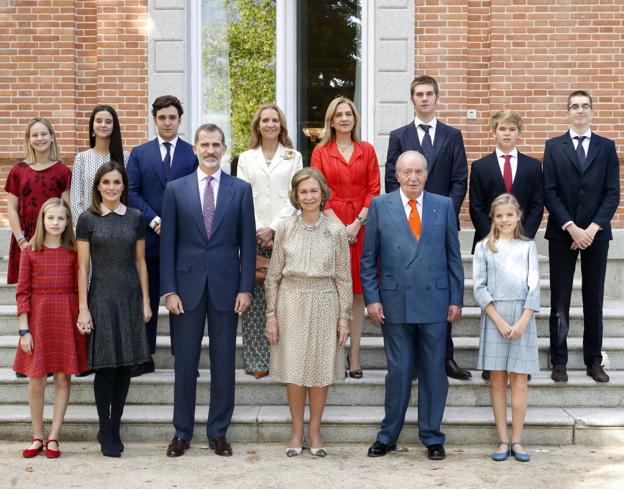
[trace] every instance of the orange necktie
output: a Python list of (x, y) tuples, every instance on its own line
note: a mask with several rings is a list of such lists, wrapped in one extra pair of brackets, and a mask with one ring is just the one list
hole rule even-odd
[(411, 208), (411, 210), (408, 221), (410, 227), (416, 239), (419, 240), (421, 233), (421, 226), (422, 228), (421, 220), (419, 214), (417, 210), (417, 202), (411, 198), (408, 203)]

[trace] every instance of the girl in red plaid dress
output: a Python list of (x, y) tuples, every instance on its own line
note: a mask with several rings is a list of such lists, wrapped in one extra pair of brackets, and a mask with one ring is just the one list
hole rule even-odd
[[(31, 446), (23, 451), (23, 456), (27, 458), (34, 457), (45, 448), (45, 455), (49, 458), (60, 457), (58, 438), (69, 400), (71, 375), (88, 370), (87, 357), (87, 338), (76, 329), (78, 313), (77, 278), (77, 260), (71, 214), (68, 204), (62, 198), (51, 198), (44, 203), (38, 216), (35, 233), (30, 243), (30, 248), (24, 249), (21, 256), (16, 297), (20, 339), (13, 368), (17, 372), (29, 377), (29, 404), (33, 427), (33, 437)], [(47, 382), (46, 373), (54, 373), (55, 395), (52, 424), (47, 443), (43, 443), (43, 423), (44, 393)]]

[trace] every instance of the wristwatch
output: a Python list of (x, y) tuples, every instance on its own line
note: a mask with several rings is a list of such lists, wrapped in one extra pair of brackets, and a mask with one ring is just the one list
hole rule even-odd
[(28, 329), (20, 329), (19, 332), (19, 336), (22, 337), (31, 334), (30, 330)]
[(358, 215), (356, 218), (361, 224), (362, 225), (366, 225), (367, 221), (367, 219), (362, 217)]

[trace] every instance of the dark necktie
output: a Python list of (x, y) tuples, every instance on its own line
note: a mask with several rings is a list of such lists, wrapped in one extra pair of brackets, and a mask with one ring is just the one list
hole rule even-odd
[(206, 232), (208, 239), (210, 239), (213, 225), (215, 212), (214, 193), (211, 183), (214, 177), (210, 176), (206, 178), (206, 185), (205, 185), (203, 202), (202, 211)]
[(431, 157), (433, 149), (432, 141), (430, 135), (429, 131), (431, 128), (431, 126), (427, 124), (420, 124), (419, 126), (424, 132), (424, 134), (421, 145), (423, 153), (429, 164), (431, 164)]
[(511, 155), (503, 155), (505, 160), (504, 165), (504, 171), (503, 173), (505, 186), (508, 193), (511, 193), (512, 189), (512, 172), (510, 160), (511, 160)]
[(164, 145), (166, 150), (166, 154), (163, 160), (164, 169), (167, 180), (169, 179), (171, 163), (171, 154), (170, 152), (172, 144), (169, 142), (164, 142), (163, 145)]
[(583, 145), (583, 141), (588, 137), (584, 136), (576, 136), (573, 138), (578, 140), (576, 151), (577, 158), (581, 169), (584, 169), (585, 167), (586, 156), (585, 151)]

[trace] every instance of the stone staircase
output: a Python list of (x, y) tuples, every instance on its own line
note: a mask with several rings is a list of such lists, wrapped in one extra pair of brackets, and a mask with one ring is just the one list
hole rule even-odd
[[(534, 376), (530, 384), (525, 441), (529, 444), (624, 444), (624, 305), (622, 279), (624, 272), (624, 256), (615, 245), (611, 248), (606, 291), (604, 341), (605, 360), (611, 380), (609, 384), (597, 384), (585, 374), (582, 358), (582, 319), (580, 278), (575, 279), (571, 313), (569, 380), (568, 384), (555, 384), (549, 378), (548, 345), (549, 285), (546, 246), (542, 240), (538, 240), (542, 281), (542, 310), (537, 316), (541, 373)], [(362, 364), (365, 375), (362, 380), (347, 379), (331, 388), (324, 417), (324, 436), (327, 442), (373, 442), (383, 416), (385, 357), (379, 328), (367, 319), (362, 344)], [(172, 435), (173, 360), (169, 352), (168, 313), (161, 307), (159, 311), (159, 334), (155, 358), (157, 372), (132, 380), (123, 422), (124, 436), (128, 439), (165, 443)], [(259, 442), (282, 442), (289, 437), (289, 416), (285, 387), (269, 377), (258, 380), (244, 374), (242, 367), (242, 342), (239, 335), (237, 345), (236, 406), (228, 437), (234, 441)], [(5, 285), (6, 260), (0, 260), (0, 330), (0, 440), (28, 439), (30, 431), (30, 417), (27, 402), (27, 379), (17, 379), (11, 369), (17, 343), (17, 325), (14, 287)], [(451, 379), (443, 427), (449, 442), (455, 444), (491, 443), (497, 439), (490, 405), (489, 384), (481, 380), (480, 372), (473, 370), (473, 380), (464, 382)], [(93, 376), (73, 379), (71, 399), (63, 431), (63, 440), (95, 440), (97, 417), (93, 399)], [(462, 319), (454, 327), (456, 359), (460, 365), (474, 369), (477, 356), (480, 312), (472, 293), (472, 258), (467, 252), (463, 257), (466, 280), (465, 306)], [(206, 337), (202, 346), (196, 417), (196, 435), (203, 440), (209, 399), (210, 372)], [(401, 440), (405, 443), (417, 443), (417, 387), (415, 382)], [(52, 412), (53, 389), (49, 388), (46, 397), (45, 417), (50, 420)], [(472, 235), (470, 231), (462, 231), (462, 250), (469, 250)]]

